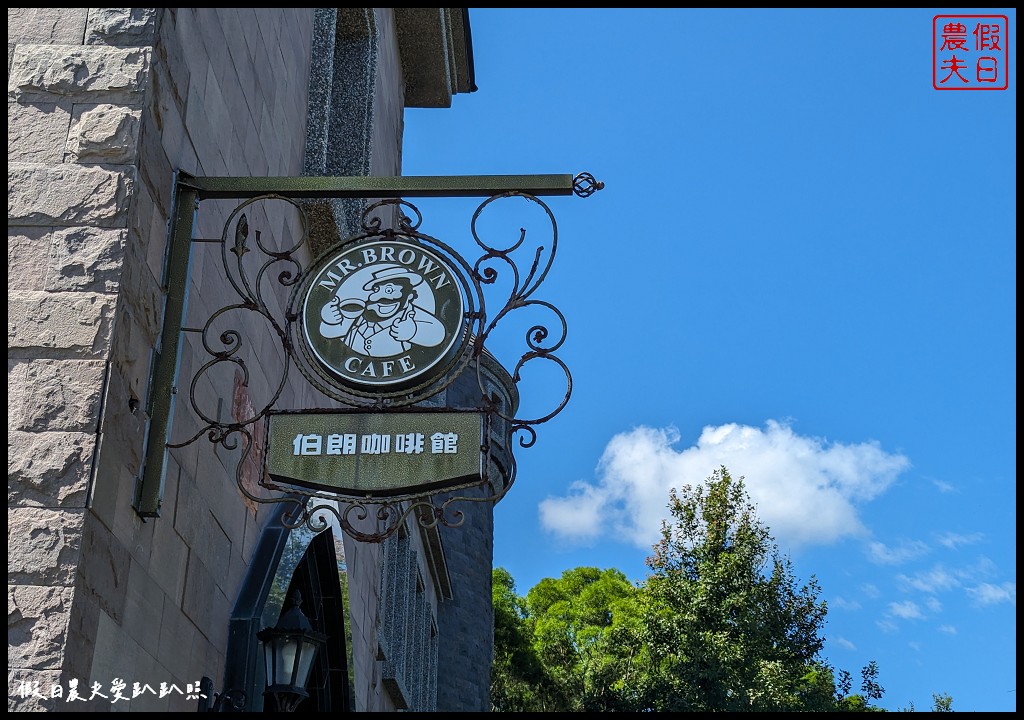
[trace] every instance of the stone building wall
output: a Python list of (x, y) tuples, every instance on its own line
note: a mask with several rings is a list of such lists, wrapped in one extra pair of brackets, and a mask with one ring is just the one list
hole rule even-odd
[[(9, 454), (9, 710), (195, 711), (196, 699), (185, 695), (205, 674), (222, 690), (229, 616), (271, 508), (243, 500), (235, 481), (240, 452), (202, 439), (170, 451), (159, 517), (142, 519), (133, 507), (145, 448), (150, 376), (163, 322), (164, 268), (175, 171), (201, 176), (400, 175), (405, 72), (398, 35), (418, 36), (389, 9), (14, 8), (9, 10)], [(489, 622), (472, 603), (490, 595), (490, 509), (478, 529), (446, 541), (459, 562), (454, 576), (474, 587), (442, 610), (419, 534), (413, 533), (419, 575), (433, 601), (443, 644), (476, 672), (473, 682), (486, 684), (490, 647)], [(377, 647), (384, 559), (381, 545), (355, 543), (346, 537), (357, 711), (395, 710)], [(280, 349), (252, 317), (236, 321), (251, 342), (247, 376), (220, 370), (198, 378), (196, 395), (212, 417), (238, 419), (263, 406), (277, 389)], [(200, 328), (213, 311), (235, 301), (214, 244), (194, 244), (186, 326)], [(285, 247), (298, 236), (297, 214), (285, 204), (264, 203), (248, 209), (248, 223), (268, 241)], [(196, 238), (218, 238), (236, 202), (204, 201), (197, 216)], [(183, 334), (179, 382), (187, 382), (209, 357), (197, 332)], [(288, 407), (322, 407), (328, 404), (293, 373), (281, 393)], [(438, 692), (439, 709), (485, 709), (487, 690)], [(189, 410), (180, 386), (171, 442), (202, 432), (204, 423)], [(362, 203), (334, 203), (325, 216), (345, 234)], [(87, 699), (95, 683), (102, 696), (81, 702), (49, 697), (55, 686), (66, 695), (74, 682)], [(325, 67), (333, 74), (328, 98), (312, 97), (324, 87)], [(159, 698), (161, 682), (181, 690)], [(118, 680), (125, 699), (109, 697)], [(466, 611), (478, 618), (468, 626), (459, 619)]]
[[(97, 700), (80, 704), (26, 697), (23, 710), (36, 703), (56, 709), (194, 710), (197, 702), (183, 694), (203, 676), (222, 677), (228, 616), (266, 512), (241, 502), (230, 459), (196, 443), (170, 455), (160, 518), (143, 520), (131, 506), (142, 457), (151, 359), (161, 327), (163, 268), (174, 169), (200, 175), (299, 175), (303, 161), (312, 23), (312, 10), (92, 9), (10, 10), (9, 128), (9, 393), (9, 685), (30, 677), (45, 689), (77, 680), (83, 693), (96, 681), (107, 696), (116, 678), (126, 681), (128, 701)], [(225, 301), (224, 288), (205, 263), (195, 267), (189, 307), (199, 315)], [(265, 393), (268, 380), (257, 369), (245, 393)], [(132, 682), (148, 684), (158, 692), (131, 699)], [(267, 216), (252, 218), (257, 226), (285, 228), (285, 221)], [(211, 233), (223, 218), (211, 212), (197, 234)], [(184, 693), (158, 697), (160, 682), (172, 683)], [(183, 370), (198, 353), (188, 339), (183, 352)], [(188, 413), (180, 413), (175, 434), (189, 431)]]
[[(64, 680), (70, 667), (82, 669), (88, 650), (76, 648), (75, 604), (105, 605), (108, 620), (122, 621), (128, 605), (124, 582), (129, 553), (98, 528), (88, 507), (93, 490), (101, 414), (110, 383), (111, 348), (129, 236), (130, 217), (138, 183), (139, 124), (149, 89), (153, 34), (152, 14), (82, 9), (9, 9), (9, 192), (9, 275), (8, 552), (9, 704), (25, 710), (56, 703), (39, 697), (14, 698), (20, 681), (37, 682), (48, 699), (50, 687)], [(83, 583), (82, 565), (96, 568), (92, 583)]]

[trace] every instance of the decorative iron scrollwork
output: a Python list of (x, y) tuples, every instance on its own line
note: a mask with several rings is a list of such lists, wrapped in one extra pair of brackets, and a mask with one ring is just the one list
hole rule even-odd
[[(461, 525), (466, 517), (454, 506), (461, 502), (495, 502), (510, 490), (517, 472), (512, 440), (525, 449), (536, 443), (536, 427), (557, 415), (566, 406), (572, 391), (572, 374), (556, 353), (567, 338), (567, 321), (555, 305), (536, 296), (552, 265), (557, 247), (557, 224), (549, 207), (535, 196), (515, 191), (488, 197), (474, 212), (469, 229), (481, 255), (471, 264), (446, 243), (421, 231), (423, 216), (417, 207), (403, 200), (383, 200), (367, 207), (361, 219), (362, 232), (339, 243), (329, 253), (376, 238), (409, 240), (431, 250), (461, 270), (466, 309), (463, 332), (466, 340), (441, 374), (393, 391), (378, 392), (341, 385), (315, 359), (303, 339), (302, 290), (323, 257), (304, 262), (309, 244), (309, 220), (301, 203), (273, 193), (243, 201), (226, 216), (219, 241), (223, 276), (235, 298), (212, 312), (202, 328), (184, 328), (200, 337), (205, 360), (199, 361), (189, 384), (188, 402), (201, 427), (187, 438), (167, 445), (179, 449), (203, 437), (226, 450), (240, 450), (235, 473), (239, 491), (252, 503), (289, 503), (286, 525), (323, 529), (327, 512), (332, 513), (344, 531), (359, 541), (381, 542), (412, 517), (424, 527)], [(350, 497), (273, 483), (266, 473), (264, 428), (269, 414), (279, 408), (295, 365), (309, 385), (348, 411), (405, 411), (434, 397), (473, 367), (479, 390), (478, 410), (485, 416), (484, 473), (480, 480), (454, 489), (443, 498), (421, 492), (386, 498)], [(534, 417), (517, 417), (516, 408), (504, 408), (491, 390), (486, 361), (488, 339), (504, 319), (533, 310), (551, 315), (551, 321), (528, 323), (521, 357), (507, 370), (518, 394), (523, 369), (532, 362), (548, 362), (564, 376), (564, 391), (549, 410)], [(485, 212), (507, 198), (518, 198), (540, 208), (550, 224), (550, 241), (529, 245), (526, 229), (507, 242), (482, 239), (478, 221)], [(213, 373), (232, 372), (237, 393), (249, 390), (254, 357), (271, 395), (252, 404), (234, 407), (230, 419), (210, 408), (209, 389)], [(295, 240), (280, 247), (267, 243), (248, 210), (257, 203), (285, 202), (293, 208), (298, 220)], [(574, 180), (573, 192), (584, 198), (604, 186), (585, 172)], [(256, 319), (267, 337), (251, 338), (252, 320), (230, 320), (241, 315)], [(460, 494), (461, 489), (479, 486), (487, 488), (483, 495)], [(492, 467), (504, 477), (503, 482), (491, 483)], [(508, 288), (507, 296), (494, 297), (500, 285)], [(396, 218), (390, 225), (381, 219), (390, 213)]]

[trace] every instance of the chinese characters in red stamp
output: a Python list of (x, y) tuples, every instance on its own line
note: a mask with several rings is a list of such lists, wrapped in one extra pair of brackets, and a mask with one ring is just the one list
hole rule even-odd
[(1007, 15), (936, 15), (933, 19), (933, 87), (938, 90), (1004, 90), (1008, 88), (1008, 63), (1009, 25)]

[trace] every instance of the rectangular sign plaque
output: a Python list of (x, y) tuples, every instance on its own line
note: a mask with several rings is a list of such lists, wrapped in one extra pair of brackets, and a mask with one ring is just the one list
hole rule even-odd
[(433, 492), (481, 481), (483, 465), (482, 448), (484, 423), (481, 412), (370, 412), (274, 413), (269, 414), (267, 470), (276, 482), (356, 497), (382, 497)]

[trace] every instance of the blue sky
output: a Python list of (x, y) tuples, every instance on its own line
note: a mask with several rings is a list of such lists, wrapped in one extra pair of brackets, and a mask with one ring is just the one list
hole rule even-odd
[[(1016, 710), (1016, 140), (1015, 11), (1011, 9), (808, 10), (474, 9), (470, 11), (478, 92), (454, 97), (451, 109), (407, 109), (403, 169), (406, 175), (592, 173), (607, 186), (591, 198), (545, 198), (559, 224), (554, 266), (536, 296), (559, 307), (570, 329), (558, 355), (572, 371), (572, 397), (562, 413), (539, 427), (535, 446), (517, 451), (519, 474), (514, 488), (496, 508), (495, 564), (511, 571), (521, 595), (543, 578), (577, 566), (615, 567), (641, 581), (671, 488), (705, 480), (720, 464), (743, 478), (762, 518), (804, 582), (815, 574), (829, 607), (824, 656), (856, 678), (870, 659), (879, 662), (884, 708), (930, 710), (933, 693), (950, 693), (955, 711)], [(949, 93), (932, 88), (932, 16), (959, 12), (1009, 16), (1009, 90)], [(473, 255), (469, 224), (477, 201), (420, 199), (424, 230)], [(563, 392), (558, 375), (540, 372), (520, 383), (526, 409), (557, 406)], [(504, 362), (515, 361), (525, 349), (516, 333), (489, 346)]]

